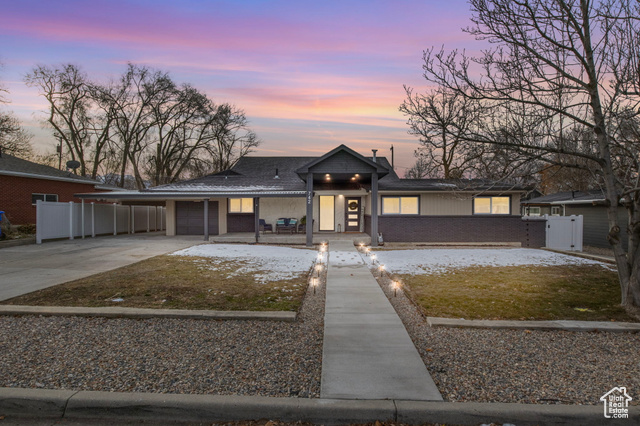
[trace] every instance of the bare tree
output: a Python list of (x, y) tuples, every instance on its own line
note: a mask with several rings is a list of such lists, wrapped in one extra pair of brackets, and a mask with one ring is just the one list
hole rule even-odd
[(215, 126), (211, 135), (213, 139), (210, 151), (212, 158), (213, 171), (220, 171), (229, 169), (242, 157), (253, 151), (261, 143), (257, 136), (249, 127), (249, 123), (243, 110), (229, 104), (223, 104), (218, 106), (215, 115)]
[(474, 100), (461, 94), (439, 87), (425, 94), (414, 93), (412, 88), (405, 86), (407, 97), (399, 109), (408, 117), (409, 133), (418, 136), (421, 147), (414, 153), (418, 159), (414, 171), (426, 177), (451, 179), (463, 177), (470, 169), (477, 153), (473, 149), (473, 144), (468, 143), (464, 136), (471, 124), (479, 119), (479, 110)]
[(21, 125), (20, 121), (12, 114), (8, 112), (0, 112), (0, 147), (2, 147), (3, 152), (18, 157), (28, 159), (33, 156), (33, 149), (30, 142), (32, 137)]
[[(512, 119), (527, 122), (539, 130), (535, 139), (497, 138), (493, 132), (498, 127), (487, 121), (467, 135), (467, 140), (482, 144), (502, 145), (523, 158), (530, 158), (563, 167), (588, 168), (594, 170), (605, 193), (608, 207), (609, 237), (615, 255), (621, 287), (622, 304), (629, 309), (640, 307), (640, 195), (637, 139), (623, 132), (623, 123), (636, 116), (640, 99), (640, 74), (638, 52), (640, 41), (640, 3), (630, 0), (608, 0), (597, 3), (585, 0), (470, 0), (473, 25), (464, 30), (478, 39), (487, 40), (496, 46), (471, 59), (463, 53), (432, 49), (425, 51), (423, 70), (426, 80), (463, 96), (480, 102), (499, 124)], [(563, 133), (578, 125), (592, 131), (592, 142), (569, 145)], [(629, 214), (629, 249), (625, 253), (617, 213), (620, 206), (626, 207)]]
[[(10, 112), (4, 111), (0, 111), (0, 146), (5, 153), (22, 158), (30, 158), (33, 154), (33, 149), (30, 142), (32, 135), (27, 132), (22, 126), (17, 117)], [(10, 100), (3, 94), (9, 94), (8, 90), (4, 86), (0, 85), (0, 104), (8, 104)]]

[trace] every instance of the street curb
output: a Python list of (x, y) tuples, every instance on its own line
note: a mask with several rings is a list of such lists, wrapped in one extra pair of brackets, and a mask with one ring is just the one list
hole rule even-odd
[(197, 310), (152, 309), (117, 307), (63, 307), (11, 305), (0, 305), (0, 315), (27, 315), (60, 316), (102, 317), (113, 318), (149, 319), (156, 318), (189, 319), (218, 320), (248, 320), (279, 321), (294, 322), (298, 313), (285, 311), (219, 311)]
[(36, 238), (34, 237), (26, 237), (28, 238), (23, 238), (10, 240), (6, 240), (0, 241), (0, 249), (4, 248), (8, 248), (21, 246), (35, 244), (36, 242)]
[(49, 418), (76, 420), (89, 419), (102, 419), (114, 421), (178, 421), (205, 422), (255, 420), (266, 419), (290, 422), (300, 421), (330, 425), (382, 421), (392, 421), (410, 424), (431, 423), (477, 424), (482, 423), (515, 423), (519, 425), (549, 424), (575, 425), (602, 425), (605, 421), (609, 425), (629, 425), (631, 420), (640, 417), (640, 406), (629, 406), (629, 419), (604, 419), (602, 406), (516, 404), (512, 403), (462, 403), (385, 400), (352, 400), (285, 398), (250, 396), (185, 395), (169, 394), (127, 393), (84, 391), (64, 391), (10, 388), (0, 388), (0, 415), (7, 416)]
[(546, 330), (579, 331), (595, 331), (618, 332), (640, 332), (640, 323), (617, 322), (589, 321), (558, 320), (554, 321), (522, 321), (500, 320), (470, 320), (432, 317), (427, 317), (427, 323), (432, 327), (468, 328), (511, 329)]

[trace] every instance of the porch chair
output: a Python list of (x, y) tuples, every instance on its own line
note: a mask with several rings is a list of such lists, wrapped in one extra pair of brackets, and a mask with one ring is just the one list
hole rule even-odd
[(267, 224), (265, 220), (263, 219), (259, 219), (259, 229), (263, 234), (267, 231), (269, 231), (273, 233), (273, 228), (272, 224)]

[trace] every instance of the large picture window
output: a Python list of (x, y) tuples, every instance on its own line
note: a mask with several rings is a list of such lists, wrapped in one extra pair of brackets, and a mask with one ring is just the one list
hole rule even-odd
[(510, 214), (510, 196), (482, 196), (474, 198), (474, 214), (487, 214), (506, 215)]
[(253, 202), (253, 198), (233, 198), (229, 200), (229, 213), (254, 213)]
[(415, 215), (419, 214), (419, 196), (401, 197), (386, 196), (382, 198), (382, 215), (389, 215), (397, 214), (401, 215)]
[(58, 195), (56, 194), (48, 194), (36, 193), (32, 193), (32, 203), (34, 206), (37, 202), (39, 200), (47, 202), (58, 202)]

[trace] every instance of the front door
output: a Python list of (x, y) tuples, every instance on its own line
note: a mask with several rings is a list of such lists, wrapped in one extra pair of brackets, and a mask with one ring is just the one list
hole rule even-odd
[(347, 197), (346, 200), (345, 223), (345, 232), (360, 232), (361, 205), (361, 197)]

